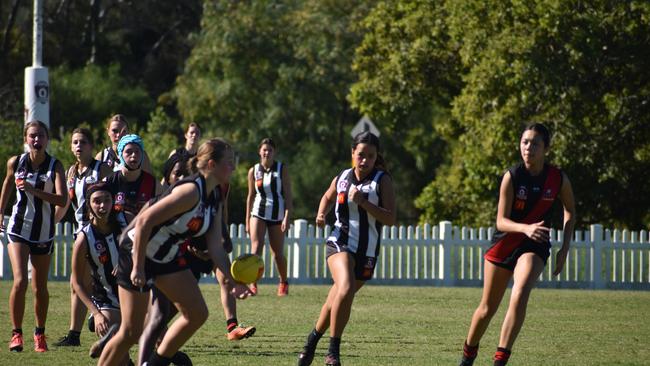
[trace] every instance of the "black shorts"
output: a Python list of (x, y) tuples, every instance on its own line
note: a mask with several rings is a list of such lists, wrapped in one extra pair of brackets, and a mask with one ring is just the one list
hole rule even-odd
[(185, 256), (188, 266), (192, 272), (197, 281), (200, 279), (203, 274), (208, 274), (212, 273), (213, 263), (210, 259), (206, 261), (199, 258), (188, 252)]
[(119, 286), (126, 289), (137, 292), (145, 292), (151, 290), (156, 276), (178, 272), (188, 269), (187, 259), (183, 256), (179, 256), (170, 262), (166, 263), (161, 263), (155, 262), (145, 257), (145, 285), (142, 287), (137, 287), (131, 282), (130, 275), (133, 268), (133, 262), (131, 250), (133, 246), (131, 239), (127, 235), (123, 235), (119, 251), (119, 261), (116, 279)]
[(25, 239), (21, 237), (8, 233), (7, 235), (10, 243), (21, 243), (27, 245), (30, 251), (30, 255), (52, 255), (54, 247), (53, 246), (53, 240), (48, 241), (44, 242), (32, 242)]
[(329, 258), (331, 255), (342, 252), (346, 252), (352, 255), (355, 261), (354, 268), (355, 278), (356, 280), (367, 281), (373, 277), (374, 271), (377, 261), (377, 257), (371, 257), (350, 251), (346, 245), (339, 245), (329, 240), (326, 244), (326, 258)]
[[(507, 255), (501, 258), (485, 258), (490, 262), (497, 266), (514, 272), (515, 267), (520, 256), (526, 253), (533, 253), (542, 259), (545, 266), (550, 255), (550, 250), (551, 246), (550, 243), (539, 243), (527, 238)], [(492, 247), (487, 251), (489, 252)]]
[(277, 221), (275, 220), (268, 220), (255, 215), (252, 216), (256, 218), (257, 219), (263, 221), (267, 226), (268, 227), (281, 225), (282, 224), (282, 220)]

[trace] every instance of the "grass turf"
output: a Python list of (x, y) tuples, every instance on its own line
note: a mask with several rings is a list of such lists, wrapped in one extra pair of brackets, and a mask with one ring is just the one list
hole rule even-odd
[[(532, 294), (528, 309), (528, 317), (514, 347), (510, 365), (647, 365), (650, 361), (650, 292), (535, 289)], [(343, 365), (457, 365), (471, 315), (480, 298), (481, 288), (450, 288), (365, 286), (355, 300), (350, 322), (345, 331), (341, 348)], [(294, 365), (307, 333), (311, 330), (328, 290), (327, 286), (290, 286), (290, 295), (282, 299), (275, 296), (275, 286), (261, 284), (259, 296), (238, 303), (239, 322), (257, 326), (257, 333), (251, 338), (237, 342), (226, 341), (225, 321), (218, 297), (218, 286), (204, 283), (201, 287), (211, 312), (210, 318), (182, 349), (190, 355), (195, 365)], [(88, 348), (97, 338), (85, 329), (81, 336), (82, 347), (59, 348), (52, 346), (57, 339), (67, 333), (69, 322), (69, 292), (67, 283), (53, 282), (49, 283), (50, 305), (46, 330), (50, 351), (44, 354), (35, 354), (31, 337), (33, 325), (33, 296), (28, 289), (24, 329), (26, 335), (23, 353), (12, 353), (7, 350), (11, 327), (8, 311), (8, 298), (11, 281), (0, 281), (0, 295), (4, 305), (0, 307), (0, 338), (5, 343), (0, 346), (0, 365), (94, 365), (95, 361), (88, 357)], [(509, 296), (509, 291), (483, 339), (476, 365), (490, 365)], [(326, 334), (319, 346), (313, 365), (322, 365), (328, 343)], [(134, 345), (130, 353), (135, 360), (137, 349)]]

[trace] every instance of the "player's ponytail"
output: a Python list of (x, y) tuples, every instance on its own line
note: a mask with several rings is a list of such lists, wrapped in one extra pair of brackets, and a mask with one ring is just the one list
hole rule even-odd
[(224, 140), (220, 138), (213, 138), (201, 144), (198, 149), (196, 156), (192, 157), (189, 163), (189, 170), (194, 173), (204, 170), (207, 166), (209, 159), (219, 163), (226, 154), (226, 152), (232, 149), (230, 145)]
[(198, 172), (198, 166), (197, 168), (198, 161), (197, 156), (194, 156), (190, 158), (187, 163), (187, 167), (188, 171), (192, 174), (194, 174)]

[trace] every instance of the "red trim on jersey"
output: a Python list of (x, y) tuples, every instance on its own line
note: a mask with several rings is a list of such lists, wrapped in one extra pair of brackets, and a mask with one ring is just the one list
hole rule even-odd
[[(559, 193), (561, 186), (562, 179), (560, 170), (554, 166), (549, 166), (547, 177), (542, 190), (542, 194), (529, 213), (522, 221), (522, 223), (529, 224), (539, 222), (552, 206), (556, 197)], [(523, 241), (527, 237), (524, 233), (514, 232), (509, 232), (504, 235), (502, 239), (492, 245), (485, 254), (484, 258), (491, 261), (500, 263), (512, 253)], [(550, 189), (550, 193), (546, 192)]]

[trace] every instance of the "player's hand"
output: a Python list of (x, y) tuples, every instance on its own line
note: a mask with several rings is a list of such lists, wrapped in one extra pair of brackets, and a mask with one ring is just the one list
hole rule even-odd
[(95, 331), (97, 335), (97, 336), (101, 337), (105, 335), (109, 328), (108, 320), (101, 312), (97, 312), (94, 316), (95, 326)]
[(138, 268), (134, 266), (130, 276), (131, 282), (132, 282), (134, 286), (142, 288), (145, 284), (145, 277), (144, 270)]
[(545, 243), (549, 241), (549, 236), (550, 228), (543, 226), (545, 221), (540, 221), (540, 222), (528, 225), (524, 233), (531, 239), (536, 242), (541, 243)]
[(288, 223), (288, 218), (285, 214), (285, 216), (281, 224), (281, 229), (282, 233), (286, 233), (290, 225)]
[(316, 225), (321, 228), (325, 226), (325, 215), (322, 213), (318, 213), (318, 214), (315, 221), (316, 221)]
[(249, 288), (245, 285), (244, 284), (236, 283), (229, 292), (236, 298), (239, 299), (245, 299), (252, 295)]
[(356, 186), (352, 186), (349, 191), (348, 194), (351, 200), (357, 204), (357, 205), (361, 205), (366, 200), (363, 193), (356, 188)]
[(34, 188), (27, 180), (23, 179), (17, 179), (15, 185), (16, 183), (16, 188), (21, 191), (28, 192), (30, 192), (34, 190)]
[(556, 261), (555, 268), (553, 272), (554, 277), (555, 276), (559, 275), (562, 271), (566, 261), (568, 254), (568, 249), (562, 248), (557, 252), (556, 257)]

